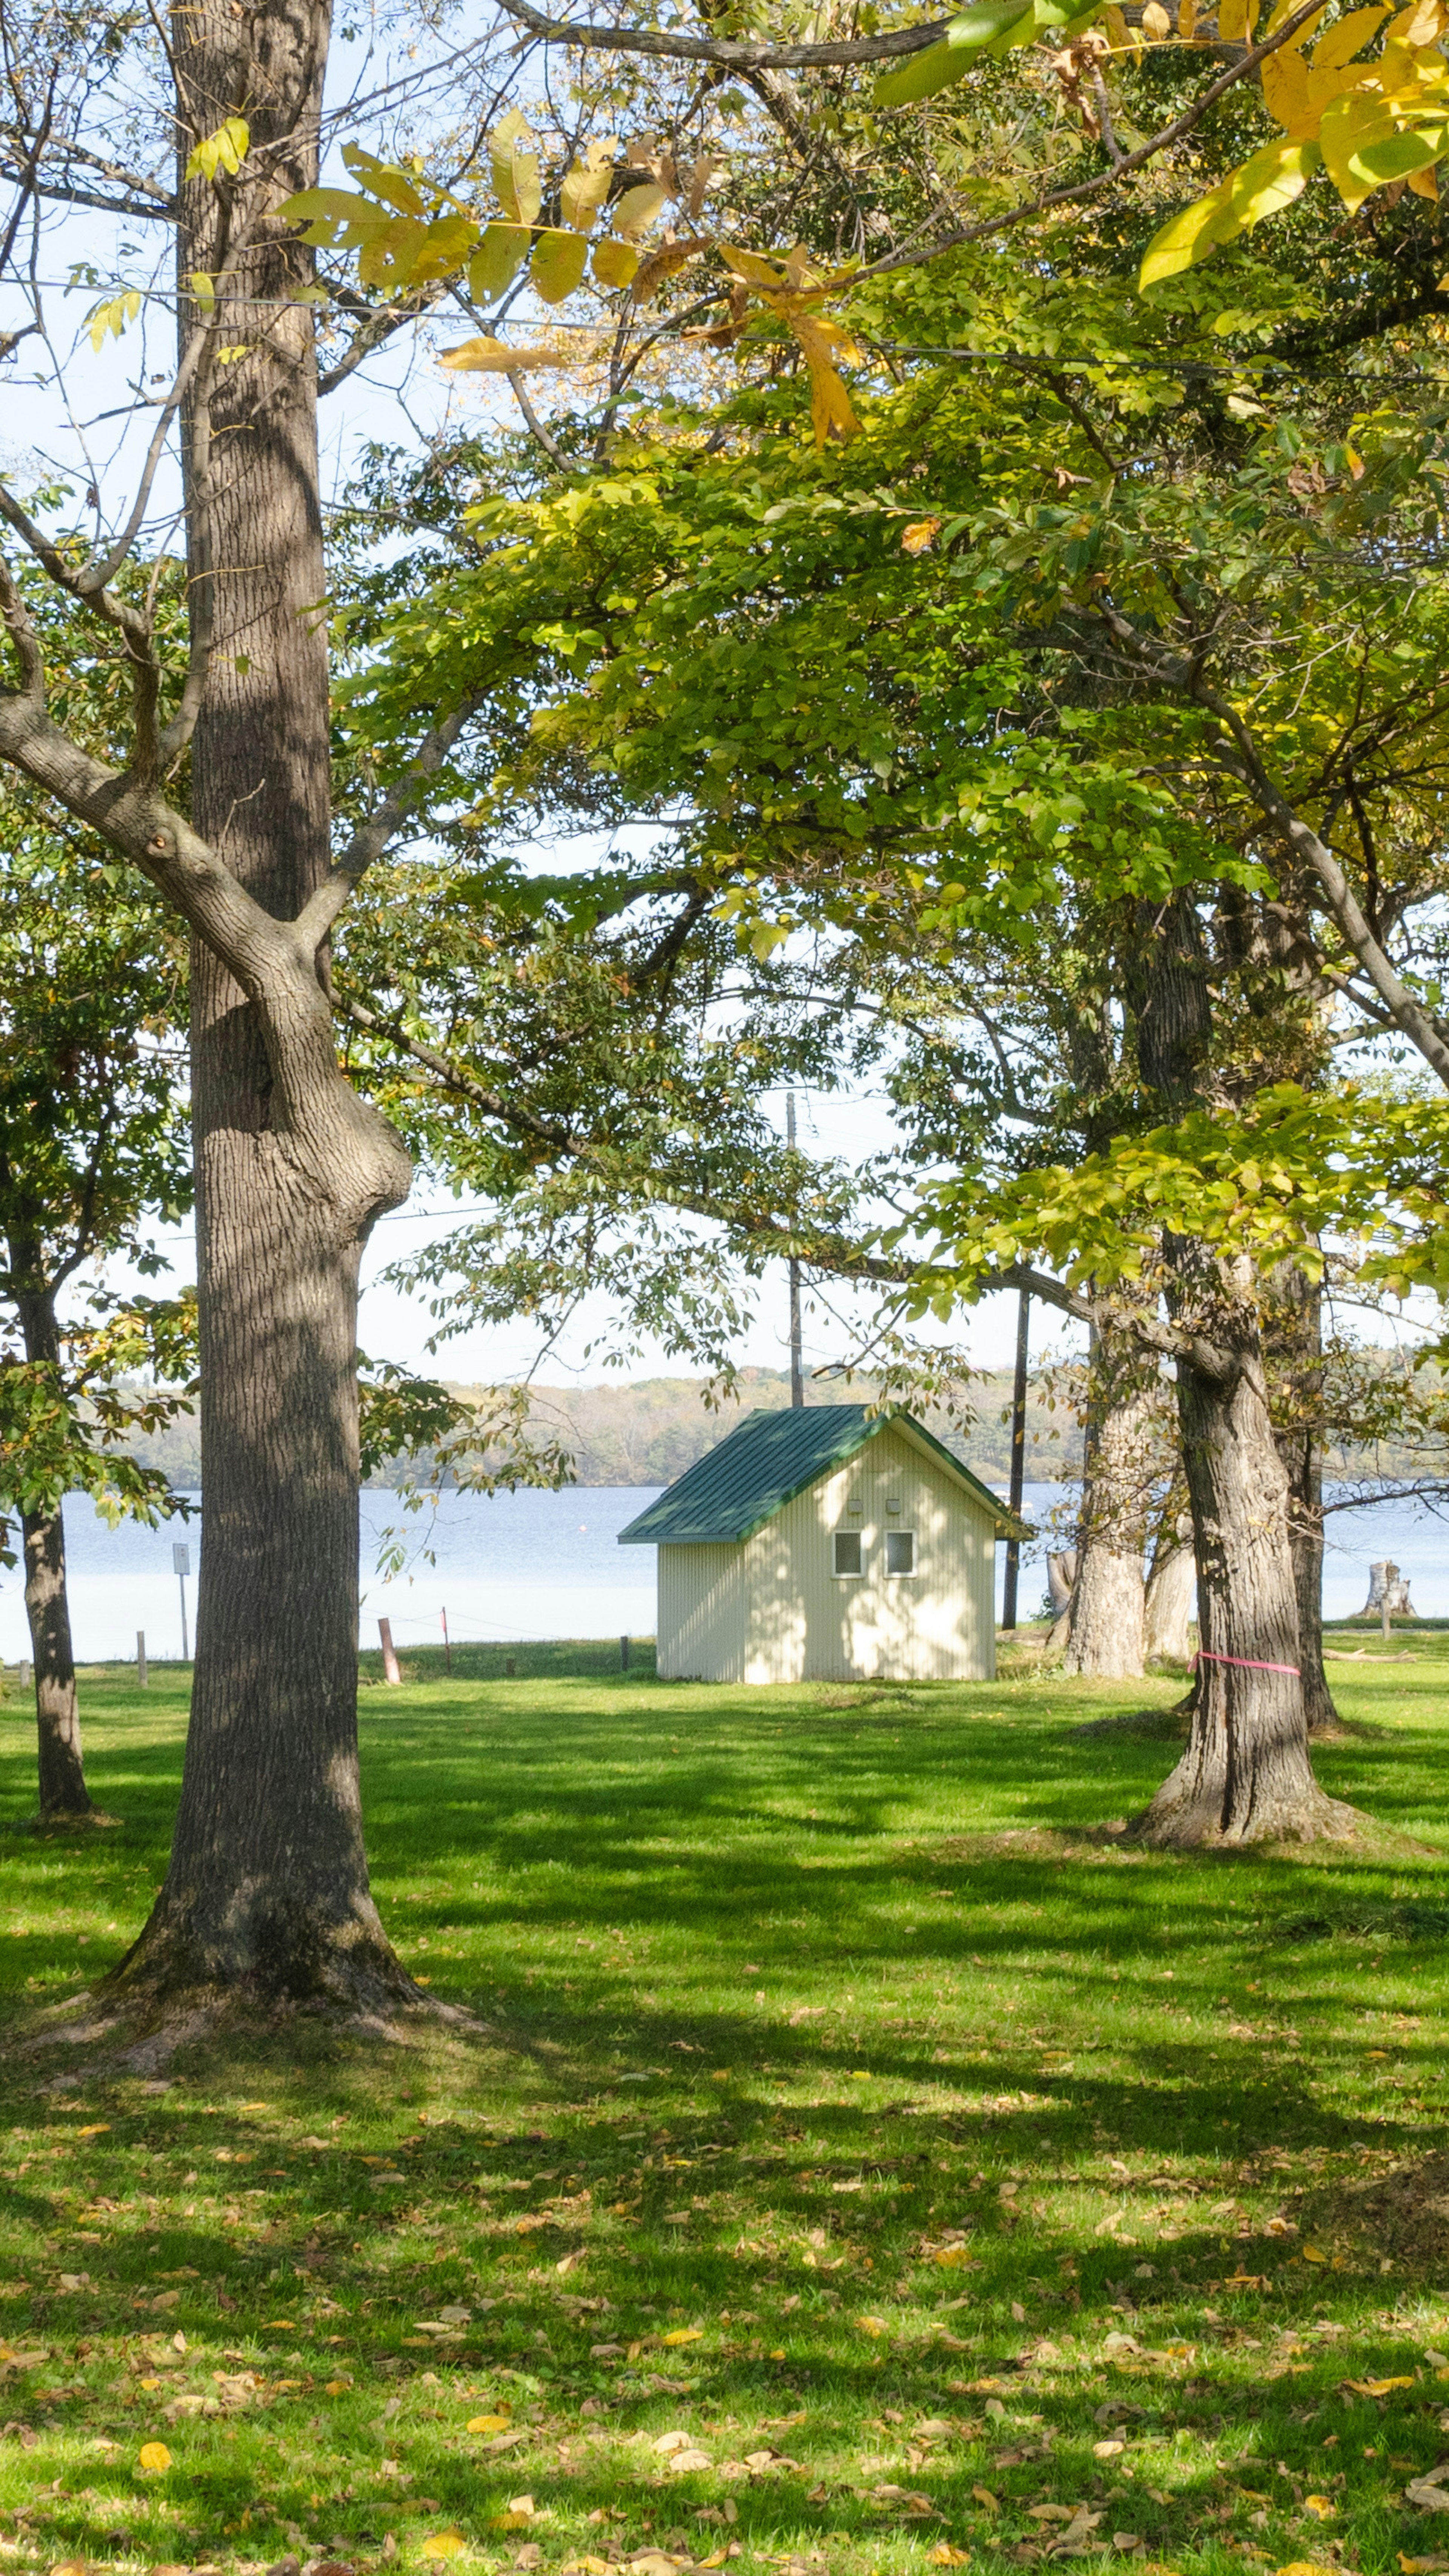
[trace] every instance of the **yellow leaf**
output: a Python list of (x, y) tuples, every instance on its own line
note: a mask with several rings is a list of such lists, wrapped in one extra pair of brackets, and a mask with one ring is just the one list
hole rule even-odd
[(428, 2535), (421, 2544), (420, 2555), (435, 2560), (448, 2560), (463, 2554), (466, 2544), (463, 2535), (455, 2529), (446, 2529)]
[(149, 2375), (138, 2380), (138, 2385), (144, 2390), (154, 2390), (160, 2387), (161, 2383), (159, 2376)]
[(140, 2466), (144, 2471), (160, 2473), (171, 2465), (171, 2455), (167, 2446), (155, 2440), (141, 2446), (138, 2456)]
[(640, 253), (631, 245), (607, 236), (595, 245), (592, 256), (592, 274), (596, 283), (608, 291), (626, 288), (633, 283), (640, 265)]
[(1320, 2248), (1311, 2244), (1305, 2244), (1302, 2249), (1305, 2260), (1318, 2264), (1328, 2263), (1329, 2256)]
[(970, 2564), (970, 2552), (943, 2541), (928, 2553), (929, 2564), (943, 2567), (958, 2567)]
[(575, 363), (580, 353), (576, 351), (550, 349), (544, 344), (521, 348), (513, 348), (485, 334), (440, 355), (439, 364), (449, 372), (509, 373), (544, 368), (563, 368)]
[(1328, 30), (1315, 47), (1312, 61), (1316, 71), (1344, 67), (1377, 30), (1389, 13), (1387, 7), (1368, 7), (1352, 11)]
[(703, 2338), (703, 2328), (689, 2327), (674, 2330), (667, 2333), (661, 2339), (665, 2346), (679, 2346), (686, 2345)]
[(974, 2500), (992, 2515), (1000, 2512), (999, 2499), (982, 2485), (974, 2485), (971, 2491)]
[(324, 2393), (332, 2398), (349, 2392), (352, 2383), (344, 2379), (334, 2379), (326, 2382)]
[(551, 305), (562, 302), (581, 282), (587, 258), (587, 244), (578, 234), (550, 228), (540, 234), (534, 245), (530, 262), (530, 277), (535, 291), (543, 301)]
[(249, 128), (246, 119), (235, 115), (228, 118), (211, 134), (197, 143), (188, 158), (184, 176), (189, 180), (200, 177), (214, 183), (220, 169), (236, 176), (249, 147)]
[(648, 229), (667, 201), (668, 193), (663, 186), (651, 181), (625, 191), (615, 205), (611, 219), (611, 229), (624, 239), (638, 241)]
[(1167, 11), (1158, 0), (1147, 0), (1142, 12), (1141, 24), (1145, 35), (1153, 42), (1161, 41), (1170, 35), (1172, 23)]
[(1177, 27), (1179, 37), (1185, 41), (1190, 41), (1194, 35), (1197, 17), (1196, 0), (1179, 0)]
[(1220, 41), (1250, 43), (1258, 12), (1258, 0), (1223, 0), (1218, 12), (1218, 30)]
[(495, 222), (488, 225), (469, 264), (469, 289), (475, 302), (484, 302), (504, 292), (514, 277), (528, 251), (531, 235), (527, 226)]
[(613, 174), (616, 137), (591, 140), (581, 160), (572, 167), (563, 181), (560, 194), (560, 208), (565, 224), (575, 231), (586, 233), (591, 230), (599, 209), (606, 199)]
[(520, 109), (513, 109), (495, 128), (489, 144), (493, 181), (504, 216), (510, 223), (530, 225), (536, 221), (541, 203), (541, 185), (537, 156), (526, 119)]
[(109, 2133), (111, 2123), (94, 2123), (79, 2128), (74, 2134), (81, 2139)]
[(1439, 193), (1435, 169), (1430, 166), (1410, 174), (1407, 182), (1409, 190), (1431, 201), (1437, 201)]
[[(938, 518), (915, 523), (903, 530), (902, 550), (914, 555), (929, 550), (942, 524)], [(969, 2267), (974, 2259), (966, 2246), (948, 2246), (937, 2251), (934, 2260), (940, 2268), (956, 2268)]]
[(1311, 100), (1308, 68), (1299, 52), (1290, 46), (1266, 58), (1261, 66), (1264, 102), (1270, 113), (1292, 139), (1305, 139), (1316, 130), (1321, 108)]
[(858, 2317), (856, 2321), (861, 2330), (874, 2338), (884, 2335), (888, 2330), (886, 2321), (878, 2316), (869, 2314)]
[(1323, 2496), (1310, 2494), (1304, 2497), (1304, 2510), (1324, 2523), (1335, 2516), (1336, 2508), (1331, 2499)]
[(1415, 2383), (1413, 2376), (1398, 2376), (1375, 2380), (1349, 2383), (1361, 2393), (1379, 2399), (1396, 2389), (1413, 2387)]
[[(1135, 49), (1135, 41), (1121, 8), (1113, 1), (1104, 11), (1104, 22), (1113, 52), (1122, 52)], [(1225, 0), (1225, 5), (1232, 5), (1232, 0)]]
[(468, 2420), (466, 2428), (469, 2433), (484, 2435), (493, 2435), (507, 2428), (510, 2418), (507, 2411), (478, 2415)]

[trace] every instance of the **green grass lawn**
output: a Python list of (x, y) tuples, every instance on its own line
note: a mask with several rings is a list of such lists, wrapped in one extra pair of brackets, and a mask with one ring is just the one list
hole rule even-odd
[(185, 2052), (158, 2079), (94, 2071), (63, 2044), (32, 2051), (38, 2011), (94, 1982), (138, 1929), (162, 1872), (179, 1775), (187, 1674), (158, 1667), (145, 1694), (117, 1668), (83, 1681), (89, 1775), (113, 1830), (35, 1837), (32, 1727), (14, 1699), (0, 1713), (0, 1844), (8, 1896), (0, 1958), (8, 2119), (0, 2263), (0, 2565), (262, 2566), (281, 2557), (601, 2571), (623, 2557), (853, 2576), (1095, 2555), (1182, 2570), (1449, 2566), (1449, 2513), (1415, 2510), (1405, 2487), (1449, 2452), (1449, 2165), (1444, 2140), (1446, 1633), (1420, 1631), (1332, 1671), (1352, 1731), (1318, 1755), (1324, 1785), (1377, 1820), (1360, 1846), (1193, 1861), (1128, 1852), (1105, 1826), (1141, 1805), (1175, 1756), (1167, 1722), (1081, 1735), (1084, 1722), (1172, 1700), (1178, 1684), (1079, 1685), (1021, 1666), (994, 1685), (753, 1690), (657, 1684), (644, 1649), (621, 1677), (616, 1645), (409, 1656), (407, 1687), (363, 1693), (364, 1783), (377, 1895), (408, 1966), (489, 2023), (487, 2038), (427, 2029), (369, 2047), (300, 2016), (240, 2049)]

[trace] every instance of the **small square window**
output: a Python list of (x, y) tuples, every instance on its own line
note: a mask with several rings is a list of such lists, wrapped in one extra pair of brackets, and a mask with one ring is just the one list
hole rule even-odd
[(862, 1569), (862, 1539), (859, 1531), (836, 1530), (833, 1539), (835, 1576), (860, 1576)]
[(914, 1532), (902, 1530), (889, 1530), (886, 1534), (886, 1572), (892, 1575), (909, 1575), (915, 1573), (914, 1546)]

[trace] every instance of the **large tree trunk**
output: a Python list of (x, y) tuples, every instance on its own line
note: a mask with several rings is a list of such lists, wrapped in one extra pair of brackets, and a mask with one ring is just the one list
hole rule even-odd
[(1149, 1495), (1150, 1397), (1140, 1347), (1128, 1332), (1109, 1326), (1093, 1332), (1085, 1448), (1086, 1471), (1078, 1536), (1078, 1559), (1064, 1663), (1068, 1672), (1099, 1677), (1138, 1677), (1143, 1671), (1144, 1561)]
[[(118, 1984), (162, 1998), (201, 1988), (270, 2001), (324, 1999), (363, 2009), (415, 1992), (388, 1945), (369, 1891), (360, 1809), (356, 1720), (358, 1543), (357, 1280), (360, 1252), (375, 1215), (405, 1197), (411, 1173), (398, 1138), (342, 1081), (313, 957), (285, 965), (261, 955), (245, 990), (201, 939), (193, 952), (193, 1082), (201, 1368), (202, 1536), (193, 1699), (181, 1800), (166, 1886)], [(216, 650), (190, 754), (194, 827), (269, 915), (291, 922), (329, 871), (328, 688), (311, 312), (293, 299), (309, 257), (278, 225), (266, 226), (241, 259), (224, 337), (252, 353), (225, 370), (212, 401), (210, 454), (192, 444), (189, 488), (193, 620), (214, 617)], [(328, 25), (326, 0), (278, 0), (256, 13), (205, 0), (174, 15), (183, 144), (244, 113), (271, 200), (313, 182)], [(229, 262), (227, 189), (184, 183), (178, 271), (221, 274)]]
[(1194, 1239), (1168, 1236), (1169, 1305), (1189, 1347), (1176, 1361), (1184, 1465), (1192, 1512), (1198, 1573), (1201, 1648), (1188, 1747), (1174, 1771), (1132, 1830), (1143, 1842), (1182, 1847), (1344, 1837), (1353, 1830), (1353, 1812), (1327, 1799), (1312, 1774), (1299, 1669), (1297, 1585), (1288, 1525), (1288, 1479), (1273, 1435), (1251, 1266), (1242, 1259), (1220, 1260)]
[[(37, 1719), (39, 1803), (41, 1822), (92, 1821), (98, 1817), (84, 1777), (79, 1712), (68, 1603), (62, 1499), (21, 1511), (25, 1604), (31, 1642)], [(27, 1227), (10, 1233), (9, 1268), (16, 1287), (16, 1304), (27, 1362), (59, 1371), (60, 1347), (52, 1288), (44, 1275), (41, 1237)]]
[(1273, 1277), (1268, 1334), (1279, 1447), (1289, 1486), (1289, 1524), (1299, 1615), (1300, 1661), (1306, 1721), (1310, 1735), (1337, 1727), (1339, 1721), (1324, 1668), (1322, 1622), (1323, 1531), (1322, 1478), (1322, 1432), (1323, 1372), (1321, 1283), (1296, 1263), (1284, 1263)]

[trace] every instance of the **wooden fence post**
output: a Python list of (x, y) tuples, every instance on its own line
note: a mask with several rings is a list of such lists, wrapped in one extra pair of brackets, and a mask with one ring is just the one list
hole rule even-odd
[(392, 1685), (401, 1685), (401, 1676), (393, 1643), (389, 1618), (380, 1618), (378, 1622), (385, 1681)]

